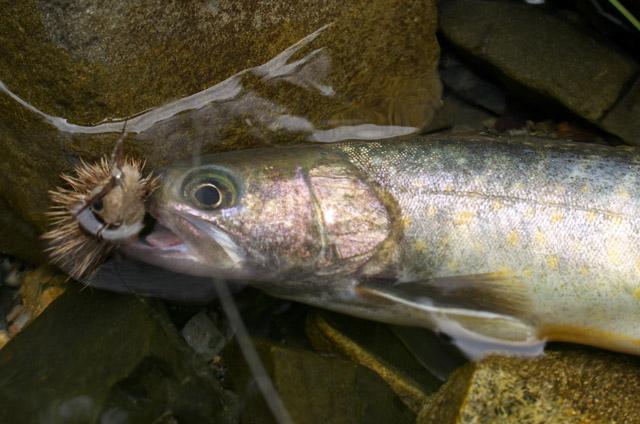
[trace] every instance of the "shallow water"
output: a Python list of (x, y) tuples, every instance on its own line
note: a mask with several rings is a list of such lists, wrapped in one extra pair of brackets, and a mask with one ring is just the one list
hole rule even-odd
[[(529, 135), (615, 145), (640, 143), (639, 67), (637, 61), (638, 31), (603, 0), (596, 9), (548, 2), (538, 7), (506, 2), (457, 1), (430, 2), (271, 2), (166, 2), (150, 0), (137, 4), (80, 0), (52, 4), (35, 0), (0, 6), (0, 136), (5, 149), (0, 164), (0, 251), (34, 264), (44, 261), (38, 235), (46, 229), (47, 191), (60, 184), (59, 176), (83, 160), (91, 162), (110, 153), (126, 122), (125, 153), (147, 161), (147, 170), (158, 170), (181, 159), (197, 165), (206, 153), (279, 145), (404, 138), (426, 132), (445, 131), (461, 135), (488, 134), (510, 137)], [(54, 301), (67, 286), (59, 284), (54, 270), (27, 268), (21, 289), (0, 287), (0, 310), (8, 317), (0, 329), (3, 340), (16, 336), (0, 353), (0, 391), (11, 404), (0, 416), (13, 422), (313, 422), (443, 422), (455, 414), (470, 420), (499, 419), (524, 422), (534, 416), (548, 421), (569, 416), (595, 419), (640, 420), (626, 399), (640, 392), (632, 383), (639, 369), (635, 359), (578, 348), (574, 351), (551, 347), (551, 354), (532, 361), (491, 359), (468, 365), (453, 346), (460, 341), (420, 330), (407, 330), (332, 314), (285, 300), (272, 299), (255, 290), (220, 280), (220, 275), (189, 277), (134, 262), (117, 252), (86, 284), (128, 294), (120, 297), (93, 288), (77, 291), (74, 287)], [(614, 389), (597, 392), (597, 403), (584, 388), (595, 374)], [(146, 300), (140, 287), (149, 295), (175, 299), (166, 303)], [(188, 348), (178, 331), (194, 327)], [(569, 390), (563, 387), (573, 374), (583, 376)], [(443, 16), (436, 41), (437, 10)], [(196, 350), (215, 339), (215, 349)], [(441, 47), (445, 58), (437, 70)], [(469, 392), (466, 404), (458, 396)]]

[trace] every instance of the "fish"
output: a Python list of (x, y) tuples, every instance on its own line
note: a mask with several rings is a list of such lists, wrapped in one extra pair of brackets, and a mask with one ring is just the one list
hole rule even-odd
[[(201, 157), (199, 163), (176, 163), (162, 170), (147, 209), (155, 221), (152, 228), (118, 247), (125, 256), (142, 264), (197, 278), (199, 289), (189, 286), (195, 297), (211, 294), (211, 285), (243, 281), (271, 295), (362, 318), (398, 325), (428, 328), (444, 334), (469, 357), (477, 358), (496, 351), (537, 356), (548, 341), (564, 341), (640, 355), (640, 152), (636, 149), (528, 137), (510, 138), (483, 136), (429, 136), (379, 141), (350, 141), (328, 144), (315, 143), (224, 152)], [(162, 291), (150, 288), (154, 295), (184, 299), (184, 290), (165, 282)], [(109, 283), (97, 280), (92, 284), (109, 289)]]

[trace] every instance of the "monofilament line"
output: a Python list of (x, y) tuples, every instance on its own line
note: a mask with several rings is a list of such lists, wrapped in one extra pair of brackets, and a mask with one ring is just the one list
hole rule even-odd
[(245, 325), (236, 306), (231, 294), (225, 282), (220, 280), (213, 279), (215, 288), (224, 312), (232, 327), (236, 336), (240, 349), (258, 386), (258, 387), (275, 419), (280, 424), (293, 424), (293, 421), (277, 392), (267, 372), (252, 343)]

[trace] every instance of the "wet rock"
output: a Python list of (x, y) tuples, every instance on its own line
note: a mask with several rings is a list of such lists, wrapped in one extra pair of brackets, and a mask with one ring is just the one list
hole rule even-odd
[(629, 91), (636, 80), (640, 69), (637, 63), (596, 34), (590, 32), (546, 11), (520, 3), (504, 1), (466, 0), (453, 0), (442, 3), (440, 28), (444, 37), (465, 55), (484, 64), (486, 69), (492, 71), (532, 102), (542, 102), (551, 99), (574, 113), (633, 144), (640, 144), (640, 121), (639, 117), (640, 97), (637, 93), (638, 83)]
[(434, 423), (443, 424), (447, 423), (488, 422), (531, 423), (640, 422), (640, 412), (637, 407), (637, 400), (640, 395), (640, 363), (637, 358), (616, 354), (584, 350), (548, 351), (544, 356), (533, 359), (493, 356), (476, 363), (471, 363), (454, 373), (451, 378), (429, 402), (419, 416), (417, 422), (421, 424)]
[(441, 385), (440, 380), (427, 370), (424, 366), (393, 333), (388, 326), (337, 314), (332, 314), (324, 312), (318, 312), (309, 316), (307, 323), (307, 333), (315, 349), (322, 352), (333, 352), (338, 353), (376, 372), (394, 391), (413, 412), (419, 412), (431, 393), (435, 392)]
[(481, 108), (462, 100), (452, 93), (445, 92), (443, 96), (443, 106), (437, 113), (434, 118), (445, 115), (449, 117), (449, 127), (452, 132), (459, 133), (471, 132), (472, 134), (476, 134), (485, 128), (484, 123), (490, 119), (495, 119), (494, 115)]
[(1, 328), (6, 330), (7, 338), (13, 337), (21, 331), (61, 294), (66, 290), (68, 277), (47, 266), (42, 266), (36, 269), (26, 268), (19, 261), (14, 261), (10, 266), (8, 274), (4, 280), (4, 287), (0, 287), (0, 310)]
[(506, 95), (503, 89), (487, 79), (479, 75), (451, 54), (443, 54), (441, 58), (439, 67), (441, 79), (444, 85), (462, 99), (472, 104), (483, 108), (497, 115), (504, 114), (506, 107)]
[(147, 159), (150, 168), (203, 152), (283, 142), (378, 137), (415, 131), (425, 126), (440, 103), (440, 85), (436, 68), (439, 50), (435, 37), (436, 11), (434, 0), (407, 4), (402, 1), (281, 1), (271, 2), (237, 1), (173, 1), (149, 0), (133, 3), (95, 0), (49, 1), (30, 0), (22, 2), (4, 1), (0, 23), (0, 142), (4, 148), (0, 160), (0, 236), (0, 250), (31, 258), (40, 248), (32, 234), (45, 229), (46, 194), (79, 159), (92, 161), (111, 150), (123, 126), (123, 119), (128, 116), (126, 149), (130, 154)]
[[(278, 392), (293, 421), (297, 423), (393, 423), (409, 423), (414, 421), (415, 417), (385, 383), (381, 378), (365, 367), (334, 357), (321, 356), (301, 349), (295, 349), (265, 341), (255, 342), (256, 348), (269, 373)], [(232, 345), (224, 356), (231, 382), (238, 392), (247, 394), (241, 414), (241, 423), (270, 423), (275, 422), (253, 384), (247, 392), (247, 386), (252, 378), (236, 344)]]
[(618, 101), (604, 117), (601, 121), (602, 128), (621, 137), (626, 141), (632, 144), (640, 144), (640, 106), (640, 78), (638, 78), (630, 88), (626, 90)]
[(68, 277), (55, 271), (51, 268), (47, 266), (40, 266), (39, 268), (25, 272), (20, 291), (23, 306), (34, 319), (41, 313), (59, 296), (64, 292), (68, 285)]
[(19, 333), (32, 319), (32, 315), (22, 304), (18, 304), (12, 309), (6, 317), (7, 322), (8, 326), (8, 335), (12, 337)]
[(204, 364), (197, 361), (168, 319), (160, 303), (88, 289), (84, 291), (74, 284), (22, 332), (10, 341), (0, 352), (0, 394), (4, 407), (0, 409), (0, 422), (84, 422), (178, 422), (193, 423), (210, 422), (221, 423), (230, 422), (233, 414), (227, 395), (212, 377), (204, 371)]
[(211, 361), (214, 357), (220, 353), (226, 344), (226, 339), (223, 333), (217, 327), (205, 309), (192, 317), (186, 324), (181, 331), (182, 336), (193, 350), (204, 359)]
[(39, 240), (35, 227), (24, 220), (18, 214), (0, 195), (0, 252), (10, 253), (14, 256), (19, 257), (32, 263), (44, 262), (46, 258)]
[(0, 332), (2, 332), (2, 336), (0, 341), (0, 345), (4, 345), (7, 340), (11, 337), (8, 330), (11, 323), (6, 319), (15, 307), (21, 303), (19, 289), (23, 279), (23, 264), (17, 261), (12, 258), (0, 255)]
[(10, 336), (7, 330), (0, 330), (0, 349), (1, 349), (7, 344), (11, 337)]

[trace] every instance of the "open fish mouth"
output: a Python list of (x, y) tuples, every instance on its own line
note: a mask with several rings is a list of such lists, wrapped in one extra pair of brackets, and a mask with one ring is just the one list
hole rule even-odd
[(143, 230), (138, 236), (131, 239), (121, 245), (121, 251), (127, 256), (137, 260), (175, 272), (196, 276), (221, 277), (228, 271), (239, 267), (245, 256), (244, 252), (227, 233), (210, 223), (201, 221), (178, 213), (169, 215), (156, 213), (151, 213), (146, 219), (146, 224)]
[(145, 224), (145, 226), (135, 241), (147, 246), (152, 249), (171, 250), (183, 250), (186, 246), (184, 240), (182, 239), (152, 216), (148, 215)]

